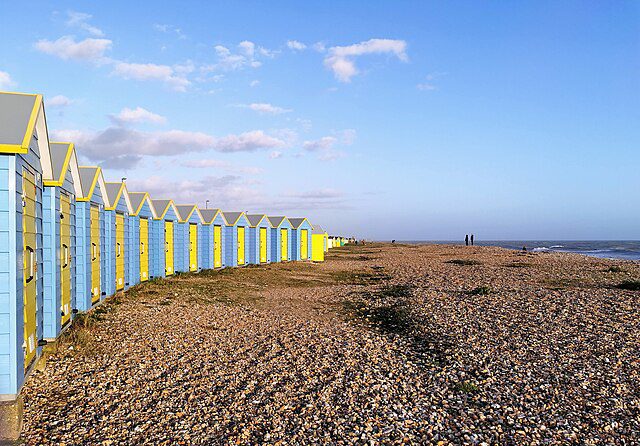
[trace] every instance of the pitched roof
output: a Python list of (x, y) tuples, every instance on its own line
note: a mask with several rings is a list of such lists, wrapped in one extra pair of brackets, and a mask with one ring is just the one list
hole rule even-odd
[(305, 218), (289, 218), (289, 220), (294, 228), (297, 229), (302, 223), (308, 219)]
[[(155, 209), (157, 216), (157, 218), (164, 218), (165, 215), (168, 210), (169, 207), (173, 205), (175, 209), (175, 205), (173, 204), (172, 200), (156, 199), (152, 199), (151, 202), (153, 206)], [(176, 213), (177, 215), (177, 210)]]
[(285, 216), (269, 216), (267, 217), (273, 227), (279, 227), (286, 218)]
[(109, 207), (113, 208), (116, 206), (122, 192), (120, 191), (124, 188), (124, 183), (120, 182), (106, 182), (105, 184), (106, 188), (105, 193), (106, 191), (107, 200), (109, 204)]
[(42, 103), (42, 96), (37, 94), (22, 94), (18, 93), (2, 92), (0, 95), (0, 146), (3, 152), (27, 153), (38, 115)]
[(248, 220), (251, 227), (254, 227), (258, 225), (266, 216), (265, 214), (247, 214), (246, 216)]
[(318, 234), (325, 234), (326, 232), (321, 226), (317, 225), (312, 225), (312, 232)]
[(227, 225), (232, 226), (236, 224), (239, 219), (244, 213), (242, 212), (222, 212), (223, 217), (227, 224)]
[(53, 172), (54, 176), (52, 181), (59, 183), (63, 182), (66, 174), (74, 147), (73, 143), (65, 142), (50, 142), (50, 149), (52, 161)]
[(184, 222), (188, 220), (189, 219), (196, 208), (196, 205), (190, 204), (191, 205), (187, 205), (181, 204), (183, 205), (176, 205), (176, 208), (178, 212), (178, 217), (180, 221)]
[(205, 224), (209, 224), (213, 222), (220, 211), (220, 209), (200, 209), (200, 213), (205, 223)]
[(90, 199), (97, 183), (101, 168), (96, 166), (80, 166), (79, 171), (80, 181), (82, 189), (82, 195), (86, 200)]

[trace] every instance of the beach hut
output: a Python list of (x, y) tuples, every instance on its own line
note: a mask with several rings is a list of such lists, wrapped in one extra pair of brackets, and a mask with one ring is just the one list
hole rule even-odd
[(165, 255), (160, 255), (158, 259), (158, 263), (153, 266), (154, 275), (160, 277), (173, 275), (175, 271), (175, 246), (174, 241), (176, 236), (178, 216), (178, 212), (176, 207), (172, 200), (151, 200), (157, 216), (153, 229), (157, 234), (158, 245), (163, 249)]
[(54, 178), (44, 181), (43, 201), (43, 330), (45, 339), (55, 339), (63, 328), (71, 321), (72, 310), (76, 310), (75, 304), (76, 242), (75, 205), (77, 197), (82, 195), (77, 159), (73, 143), (64, 143), (50, 142), (50, 151)]
[(106, 263), (102, 254), (105, 250), (104, 208), (106, 193), (106, 186), (100, 166), (78, 166), (81, 188), (81, 195), (76, 197), (75, 211), (76, 249), (76, 288), (76, 308), (80, 311), (87, 311), (105, 295)]
[(291, 251), (292, 251), (291, 257), (293, 261), (300, 260), (308, 260), (311, 253), (311, 236), (312, 226), (306, 218), (289, 218), (293, 229), (291, 233), (292, 237)]
[(199, 246), (202, 242), (199, 243), (199, 239), (203, 220), (197, 205), (176, 205), (179, 219), (177, 225), (176, 238), (174, 242), (176, 249), (176, 259), (175, 270), (181, 272), (196, 272), (200, 270), (199, 261)]
[(129, 192), (129, 197), (133, 211), (130, 216), (131, 252), (130, 259), (127, 263), (129, 270), (130, 283), (134, 284), (148, 281), (151, 278), (155, 277), (150, 266), (156, 263), (161, 251), (160, 245), (156, 239), (158, 235), (157, 231), (153, 231), (152, 225), (157, 216), (148, 193), (144, 192)]
[(291, 235), (292, 227), (290, 221), (284, 216), (270, 216), (268, 217), (271, 227), (271, 235), (270, 242), (271, 246), (270, 253), (271, 262), (279, 262), (291, 260)]
[(106, 294), (111, 295), (124, 290), (130, 286), (129, 269), (127, 265), (131, 262), (130, 253), (131, 234), (129, 216), (133, 212), (128, 192), (124, 182), (106, 182), (107, 207), (105, 205), (105, 258), (107, 266)]
[(2, 222), (0, 226), (0, 400), (15, 400), (26, 376), (39, 356), (43, 338), (43, 182), (54, 178), (45, 114), (42, 96), (34, 94), (0, 93), (0, 218)]
[(224, 233), (225, 221), (219, 209), (201, 209), (200, 212), (204, 222), (202, 228), (204, 238), (203, 240), (201, 254), (202, 268), (213, 269), (222, 268), (224, 265)]
[(244, 266), (247, 260), (248, 231), (249, 223), (244, 212), (223, 212), (222, 214), (225, 224), (224, 248), (225, 256), (225, 265), (230, 267), (237, 266)]
[(249, 263), (258, 265), (270, 262), (270, 243), (272, 226), (266, 215), (262, 214), (248, 214), (247, 219), (249, 223), (248, 259)]
[(326, 233), (322, 227), (318, 225), (312, 225), (311, 238), (311, 260), (315, 262), (323, 262), (326, 249)]

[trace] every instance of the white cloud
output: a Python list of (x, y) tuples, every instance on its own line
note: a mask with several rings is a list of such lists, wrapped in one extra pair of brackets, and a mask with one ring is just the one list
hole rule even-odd
[(66, 97), (66, 96), (61, 95), (57, 95), (46, 101), (46, 105), (50, 107), (66, 107), (72, 104), (73, 101)]
[(187, 37), (182, 31), (181, 29), (172, 25), (164, 24), (154, 24), (153, 27), (155, 30), (164, 33), (175, 33), (178, 38), (182, 40), (186, 39)]
[(308, 151), (317, 151), (333, 149), (334, 146), (338, 141), (336, 137), (330, 136), (326, 136), (319, 139), (311, 141), (305, 141), (303, 144), (303, 148)]
[(280, 107), (267, 103), (253, 103), (246, 105), (240, 105), (238, 107), (247, 108), (262, 114), (279, 114), (288, 113), (292, 111), (291, 109), (287, 109)]
[(288, 40), (286, 44), (289, 49), (300, 51), (306, 49), (307, 47), (305, 44), (296, 40)]
[(161, 65), (149, 63), (145, 64), (135, 63), (116, 62), (114, 67), (113, 74), (125, 79), (131, 79), (143, 81), (154, 80), (160, 81), (171, 87), (174, 91), (184, 92), (191, 83), (184, 75), (186, 67), (180, 66), (173, 67), (166, 65)]
[(126, 107), (121, 110), (119, 114), (110, 116), (111, 120), (118, 125), (124, 125), (134, 123), (138, 123), (147, 122), (157, 124), (162, 124), (166, 123), (166, 118), (162, 116), (147, 110), (141, 107), (137, 107), (132, 109)]
[(282, 157), (283, 155), (284, 154), (280, 151), (273, 151), (269, 154), (269, 158), (272, 159), (277, 159)]
[(324, 60), (325, 66), (333, 71), (335, 77), (342, 82), (350, 82), (352, 77), (359, 73), (355, 63), (355, 58), (359, 56), (371, 54), (388, 54), (396, 56), (400, 61), (407, 61), (406, 49), (407, 45), (405, 41), (401, 40), (383, 39), (371, 39), (367, 41), (347, 46), (337, 46), (329, 48), (328, 53)]
[(36, 42), (35, 48), (41, 52), (55, 56), (64, 60), (77, 60), (95, 62), (107, 62), (104, 55), (111, 47), (112, 41), (108, 39), (99, 39), (89, 38), (76, 42), (74, 37), (70, 36), (64, 36), (54, 41), (43, 39)]
[(256, 68), (260, 67), (262, 63), (257, 56), (271, 58), (275, 56), (276, 52), (267, 49), (263, 47), (257, 46), (254, 42), (248, 41), (243, 41), (238, 44), (239, 53), (234, 53), (228, 48), (222, 45), (217, 45), (213, 47), (217, 57), (217, 63), (208, 66), (203, 69), (210, 71), (217, 70), (233, 71), (242, 69), (246, 67)]
[(322, 161), (331, 161), (345, 156), (344, 152), (336, 149), (336, 145), (340, 144), (345, 145), (351, 145), (354, 141), (356, 137), (356, 131), (353, 129), (347, 129), (335, 133), (335, 136), (325, 136), (316, 140), (304, 141), (302, 146), (304, 150), (311, 152), (317, 153), (318, 159)]
[(0, 89), (7, 89), (16, 85), (16, 84), (12, 79), (8, 72), (0, 71)]
[(326, 48), (326, 47), (324, 42), (315, 42), (312, 47), (315, 51), (320, 52), (325, 52)]
[(220, 160), (214, 159), (198, 159), (196, 160), (188, 160), (182, 163), (181, 163), (184, 167), (197, 168), (227, 168), (231, 165), (228, 162)]
[(251, 86), (249, 87), (255, 87), (259, 85), (260, 83), (260, 81), (258, 80), (255, 80), (251, 81), (249, 85)]
[(288, 193), (287, 196), (299, 198), (312, 199), (326, 199), (337, 198), (345, 196), (343, 192), (335, 189), (328, 188), (324, 189), (312, 190), (309, 191)]
[(68, 11), (67, 14), (68, 19), (66, 25), (73, 28), (77, 27), (95, 36), (100, 37), (104, 37), (104, 32), (100, 29), (96, 27), (89, 24), (88, 22), (92, 17), (92, 15), (84, 13), (72, 11)]
[(211, 150), (221, 152), (248, 152), (266, 149), (276, 149), (285, 147), (286, 143), (282, 140), (266, 134), (260, 130), (251, 131), (236, 135), (232, 134), (222, 137), (215, 137), (206, 133), (175, 130), (146, 132), (119, 126), (114, 126), (101, 131), (63, 130), (51, 131), (53, 137), (59, 140), (65, 140), (74, 141), (80, 149), (80, 154), (92, 162), (108, 163), (110, 167), (123, 166), (132, 167), (145, 156), (171, 156), (179, 153), (183, 154), (187, 153), (204, 152)]
[(433, 81), (438, 78), (445, 75), (447, 73), (430, 73), (425, 77), (426, 81), (421, 83), (417, 84), (416, 88), (419, 90), (424, 91), (430, 91), (437, 90), (438, 88), (434, 83)]

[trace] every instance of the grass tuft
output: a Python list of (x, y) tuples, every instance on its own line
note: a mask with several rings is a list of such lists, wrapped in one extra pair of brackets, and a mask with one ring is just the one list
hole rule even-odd
[(458, 265), (462, 266), (466, 266), (479, 265), (482, 263), (480, 261), (471, 259), (453, 259), (445, 262), (445, 263)]
[(616, 288), (624, 290), (636, 291), (640, 291), (640, 281), (624, 281), (617, 285), (616, 284)]
[(490, 287), (488, 286), (481, 286), (467, 292), (467, 294), (472, 295), (489, 295), (492, 291)]
[(475, 384), (471, 382), (467, 381), (464, 381), (456, 383), (455, 388), (460, 392), (468, 394), (472, 394), (477, 393), (480, 391), (479, 387)]

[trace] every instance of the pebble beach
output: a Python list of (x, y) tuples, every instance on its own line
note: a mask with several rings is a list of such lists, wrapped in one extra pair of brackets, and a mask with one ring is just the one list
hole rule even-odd
[(522, 253), (500, 248), (474, 246), (369, 244), (332, 249), (325, 263), (289, 263), (187, 274), (143, 284), (111, 299), (75, 321), (23, 388), (24, 412), (23, 440), (28, 445), (205, 444), (480, 444), (636, 444), (640, 442), (640, 289), (640, 262), (599, 259), (564, 253)]

